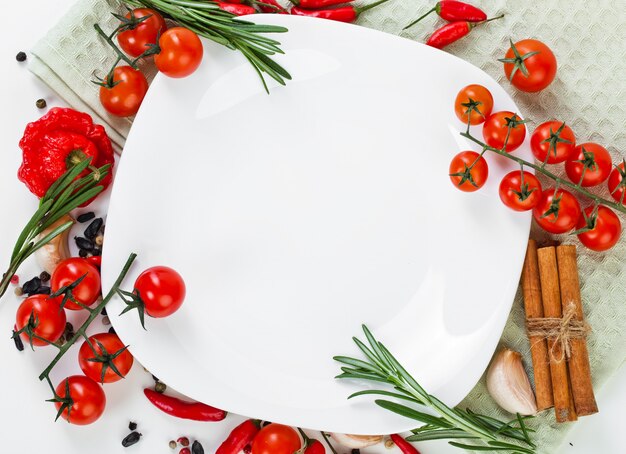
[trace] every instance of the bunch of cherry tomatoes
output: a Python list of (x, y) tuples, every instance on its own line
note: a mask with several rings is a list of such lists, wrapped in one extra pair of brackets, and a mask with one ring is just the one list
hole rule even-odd
[[(154, 58), (154, 62), (158, 70), (168, 77), (181, 78), (192, 74), (199, 66), (203, 57), (203, 44), (196, 33), (184, 27), (175, 27), (168, 29), (165, 20), (157, 11), (146, 8), (138, 8), (128, 12), (114, 34), (122, 51), (135, 60), (142, 58)], [(143, 73), (129, 65), (116, 66), (102, 82), (98, 83), (100, 87), (99, 98), (104, 108), (113, 115), (121, 117), (131, 116), (136, 114), (148, 90), (148, 81)]]
[[(579, 201), (570, 191), (560, 188), (544, 189), (535, 175), (525, 170), (515, 170), (504, 176), (499, 187), (500, 198), (507, 207), (517, 211), (533, 210), (533, 216), (538, 225), (549, 233), (564, 234), (576, 229), (577, 236), (586, 247), (598, 251), (606, 250), (616, 245), (621, 233), (621, 224), (617, 215), (609, 208), (600, 204), (590, 206), (582, 210)], [(532, 152), (537, 160), (547, 165), (564, 163), (566, 175), (573, 183), (582, 188), (600, 185), (606, 181), (612, 197), (620, 203), (625, 204), (624, 163), (613, 168), (610, 153), (599, 144), (590, 142), (577, 144), (574, 133), (565, 123), (553, 120), (540, 124), (531, 135), (530, 143)], [(458, 93), (455, 103), (455, 113), (460, 120), (469, 125), (483, 125), (482, 132), (485, 144), (493, 148), (511, 153), (522, 144), (526, 136), (526, 127), (523, 120), (515, 113), (507, 111), (493, 112), (493, 98), (489, 90), (480, 85), (468, 85)], [(482, 155), (473, 151), (463, 151), (454, 157), (450, 165), (450, 177), (455, 186), (462, 191), (471, 192), (480, 189), (488, 178), (488, 165)]]
[[(24, 341), (32, 347), (42, 347), (53, 345), (60, 349), (61, 345), (59, 341), (66, 331), (67, 311), (93, 311), (92, 307), (101, 297), (101, 282), (98, 257), (82, 258), (68, 258), (58, 264), (51, 277), (51, 295), (38, 294), (27, 297), (18, 307), (16, 317), (16, 331)], [(73, 375), (62, 380), (55, 389), (54, 403), (60, 416), (72, 424), (83, 425), (90, 424), (97, 420), (105, 410), (106, 400), (105, 394), (100, 384), (115, 382), (123, 378), (130, 370), (133, 364), (133, 356), (114, 332), (103, 332), (88, 337), (81, 345), (78, 356), (79, 365), (84, 375)], [(185, 295), (185, 285), (180, 275), (170, 268), (159, 266), (147, 269), (139, 275), (134, 284), (134, 293), (140, 295), (146, 314), (155, 317), (165, 317), (171, 315), (182, 305)]]

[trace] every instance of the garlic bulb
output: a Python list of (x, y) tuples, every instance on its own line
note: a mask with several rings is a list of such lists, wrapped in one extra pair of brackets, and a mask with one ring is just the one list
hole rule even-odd
[[(35, 257), (37, 262), (40, 267), (51, 275), (54, 271), (58, 263), (70, 257), (68, 240), (71, 227), (54, 238), (35, 252)], [(63, 224), (69, 222), (74, 222), (74, 219), (68, 215), (65, 215), (52, 224), (39, 235), (37, 239), (42, 238)]]
[(518, 413), (522, 415), (531, 415), (537, 413), (536, 400), (527, 375), (522, 363), (521, 354), (506, 348), (496, 353), (489, 367), (486, 378), (487, 388), (490, 394), (497, 404), (507, 411), (513, 413)]
[(354, 435), (348, 434), (332, 433), (331, 436), (341, 445), (347, 448), (355, 449), (359, 449), (374, 445), (381, 442), (383, 439), (383, 435)]

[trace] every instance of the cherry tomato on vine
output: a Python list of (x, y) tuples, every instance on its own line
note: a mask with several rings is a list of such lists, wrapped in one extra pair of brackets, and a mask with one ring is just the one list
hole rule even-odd
[[(19, 305), (16, 315), (16, 329), (20, 330), (29, 324), (29, 319), (33, 313), (33, 321), (35, 326), (32, 331), (36, 335), (51, 342), (56, 342), (63, 335), (66, 325), (66, 312), (60, 307), (61, 298), (50, 298), (46, 295), (37, 294), (27, 298)], [(32, 341), (32, 346), (45, 346), (49, 344), (45, 341), (34, 338)], [(29, 337), (24, 331), (20, 335), (24, 342), (29, 342)]]
[(120, 380), (126, 376), (130, 370), (133, 364), (133, 357), (116, 334), (112, 333), (100, 333), (89, 337), (89, 344), (86, 340), (81, 346), (79, 352), (79, 366), (85, 375), (95, 381), (101, 383), (111, 383)]
[(300, 437), (294, 429), (288, 426), (273, 423), (264, 427), (256, 436), (252, 444), (252, 454), (293, 454), (301, 448), (301, 442)]
[(450, 179), (457, 189), (466, 192), (474, 192), (481, 188), (487, 180), (488, 176), (488, 166), (486, 161), (479, 153), (472, 151), (464, 151), (454, 156), (450, 164), (449, 171)]
[(626, 205), (626, 160), (625, 160), (613, 169), (609, 177), (607, 184), (608, 184), (608, 188), (612, 196), (616, 201)]
[[(166, 31), (167, 27), (164, 19), (157, 11), (146, 8), (136, 8), (125, 15), (127, 26), (118, 33), (117, 38), (119, 44), (123, 51), (132, 57), (136, 58), (147, 50), (151, 44), (156, 44), (158, 36)], [(151, 16), (146, 19), (139, 22), (137, 21), (147, 16)]]
[(163, 266), (156, 266), (146, 270), (140, 274), (135, 282), (135, 289), (145, 306), (145, 312), (152, 317), (160, 318), (169, 316), (178, 310), (182, 304), (184, 300), (186, 292), (186, 286), (180, 274), (171, 268)]
[(476, 84), (472, 84), (461, 89), (457, 95), (455, 102), (455, 112), (460, 121), (467, 125), (468, 121), (468, 110), (469, 112), (469, 124), (474, 125), (483, 123), (491, 114), (493, 107), (493, 98), (489, 90), (484, 86)]
[(502, 201), (506, 206), (516, 211), (527, 211), (533, 208), (540, 202), (542, 195), (542, 186), (536, 176), (526, 171), (517, 170), (509, 173), (503, 177), (499, 187), (499, 194)]
[(114, 86), (111, 87), (107, 86), (107, 77), (100, 88), (99, 95), (100, 102), (107, 111), (111, 114), (120, 117), (127, 117), (136, 114), (148, 90), (148, 83), (143, 73), (128, 66), (119, 66), (114, 69), (112, 78)]
[(571, 181), (584, 187), (599, 185), (608, 178), (611, 172), (612, 162), (609, 152), (602, 146), (595, 143), (585, 143), (577, 146), (566, 162), (565, 169), (568, 176)]
[(543, 123), (536, 128), (531, 136), (531, 149), (537, 160), (550, 164), (554, 164), (566, 161), (572, 154), (576, 146), (575, 136), (571, 128), (563, 122), (553, 121), (548, 121)]
[(618, 216), (612, 210), (607, 207), (600, 205), (594, 215), (594, 207), (590, 206), (584, 210), (584, 214), (581, 214), (576, 228), (579, 230), (586, 227), (591, 229), (577, 234), (582, 244), (588, 248), (595, 251), (604, 251), (613, 247), (619, 239), (621, 234), (621, 223)]
[[(74, 375), (67, 378), (60, 382), (56, 389), (56, 394), (61, 398), (65, 398), (69, 392), (72, 403), (69, 407), (69, 416), (67, 407), (60, 415), (69, 422), (76, 425), (87, 425), (93, 423), (103, 414), (106, 404), (106, 396), (100, 385), (90, 378), (82, 375)], [(55, 402), (55, 406), (58, 412), (61, 408), (63, 402)]]
[(488, 117), (483, 126), (483, 136), (486, 144), (497, 149), (502, 149), (506, 143), (506, 147), (505, 151), (510, 153), (522, 145), (526, 135), (526, 127), (522, 120), (518, 115), (508, 111), (501, 111), (495, 113)]
[(160, 37), (159, 42), (160, 52), (155, 55), (155, 63), (159, 71), (169, 77), (178, 78), (186, 77), (191, 74), (197, 69), (201, 62), (203, 57), (203, 46), (201, 41), (197, 34), (190, 30), (182, 27), (175, 27), (168, 30)]
[(504, 70), (507, 78), (514, 86), (522, 91), (529, 92), (536, 92), (544, 89), (551, 84), (555, 77), (557, 70), (557, 61), (551, 49), (546, 45), (540, 41), (532, 39), (526, 39), (511, 45), (504, 58), (499, 60), (504, 63)]
[[(82, 277), (81, 282), (71, 291), (74, 299), (85, 306), (89, 306), (97, 300), (101, 292), (101, 283), (99, 270), (85, 259), (81, 258), (69, 258), (59, 263), (55, 269), (51, 277), (51, 288), (52, 292), (56, 292), (62, 287), (69, 286)], [(65, 308), (72, 310), (79, 310), (83, 308), (79, 305), (69, 300), (65, 303)]]
[(560, 189), (555, 194), (555, 189), (551, 188), (543, 192), (542, 197), (539, 203), (533, 210), (533, 216), (538, 225), (547, 232), (558, 234), (569, 232), (577, 225), (581, 211), (580, 205), (575, 196), (566, 190)]

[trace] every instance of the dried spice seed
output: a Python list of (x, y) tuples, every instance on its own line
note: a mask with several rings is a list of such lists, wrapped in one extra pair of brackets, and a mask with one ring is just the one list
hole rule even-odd
[(16, 274), (12, 276), (10, 280), (11, 284), (16, 285), (20, 284), (19, 283), (19, 276)]
[(185, 447), (189, 446), (190, 443), (188, 438), (186, 437), (179, 437), (176, 441), (184, 447)]
[(179, 454), (191, 454), (191, 450), (190, 452), (189, 448), (184, 447), (186, 448), (182, 448), (179, 452)]
[[(158, 376), (157, 378), (154, 374), (151, 374), (152, 378), (155, 382), (155, 383), (159, 382)], [(150, 371), (145, 370), (148, 372)]]
[(86, 258), (88, 256), (89, 252), (87, 250), (81, 249), (79, 251), (79, 257), (84, 258)]
[(80, 223), (84, 223), (93, 219), (94, 217), (95, 219), (95, 214), (92, 210), (92, 212), (89, 212), (83, 213), (77, 217), (77, 221)]
[(43, 282), (47, 282), (49, 281), (51, 277), (49, 273), (45, 271), (43, 271), (39, 276), (40, 280)]
[(102, 246), (104, 237), (103, 235), (98, 235), (94, 240), (94, 241), (97, 246)]
[(102, 249), (99, 247), (93, 247), (95, 248), (91, 251), (94, 256), (101, 256), (102, 253)]
[(41, 98), (36, 101), (36, 107), (40, 109), (44, 109), (47, 107), (47, 103), (46, 103), (45, 99)]
[(387, 438), (384, 443), (384, 445), (387, 449), (391, 449), (395, 444), (391, 438)]
[(351, 454), (360, 454), (360, 450), (355, 448), (356, 449), (352, 449), (351, 451)]
[(108, 333), (115, 334), (116, 334), (116, 332), (114, 328), (112, 327), (110, 327), (108, 331)]
[(14, 343), (18, 351), (22, 351), (24, 350), (24, 346), (21, 337), (15, 332), (17, 331), (13, 330), (12, 339), (13, 337)]
[(104, 308), (101, 311), (101, 315), (105, 316), (108, 315), (106, 309), (106, 307), (102, 307)]
[(40, 278), (39, 277), (35, 277), (30, 280), (24, 283), (22, 287), (23, 292), (28, 294), (30, 295), (34, 292), (40, 287), (42, 283)]
[(16, 60), (19, 62), (23, 62), (27, 59), (27, 55), (25, 52), (21, 51), (16, 54)]
[(103, 224), (103, 219), (101, 218), (95, 218), (89, 225), (85, 230), (84, 233), (85, 237), (91, 240), (93, 240), (98, 234)]
[(89, 251), (93, 250), (94, 246), (94, 242), (86, 238), (80, 237), (74, 237), (76, 244), (77, 245), (79, 249), (83, 249), (87, 251)]
[(137, 443), (140, 439), (142, 435), (143, 434), (133, 431), (127, 436), (122, 440), (122, 446), (124, 447), (128, 447), (133, 445)]
[(106, 326), (110, 325), (111, 324), (110, 320), (108, 316), (104, 316), (102, 320), (103, 325)]
[(158, 393), (163, 393), (166, 391), (167, 387), (164, 383), (159, 381), (155, 385), (155, 391)]
[(175, 449), (177, 446), (177, 445), (176, 441), (172, 440), (169, 442), (169, 446), (171, 449)]
[(24, 293), (22, 288), (20, 287), (16, 287), (14, 291), (14, 294), (17, 296), (22, 296)]
[(134, 431), (137, 429), (137, 423), (131, 421), (128, 426), (129, 430)]
[(204, 454), (204, 449), (202, 445), (199, 441), (195, 440), (192, 445), (192, 454)]

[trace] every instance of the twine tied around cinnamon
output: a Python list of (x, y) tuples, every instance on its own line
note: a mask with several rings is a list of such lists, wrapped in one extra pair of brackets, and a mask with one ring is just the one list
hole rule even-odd
[[(567, 358), (569, 360), (571, 356), (571, 340), (576, 339), (585, 339), (591, 330), (590, 327), (585, 321), (574, 319), (576, 312), (576, 306), (572, 301), (566, 306), (561, 318), (554, 318), (550, 317), (542, 318), (526, 318), (526, 325), (529, 336), (535, 336), (544, 339), (549, 339), (554, 341), (550, 352), (550, 356), (553, 361), (560, 362)], [(560, 346), (560, 354), (556, 354), (557, 347)]]

